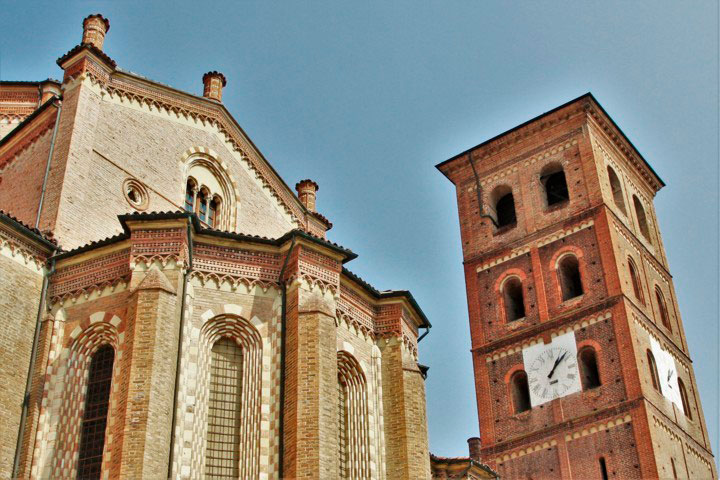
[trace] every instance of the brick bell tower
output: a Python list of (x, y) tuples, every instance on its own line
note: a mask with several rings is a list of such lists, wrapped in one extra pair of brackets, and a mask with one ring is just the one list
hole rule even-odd
[(481, 444), (474, 454), (506, 478), (539, 479), (718, 478), (684, 331), (652, 200), (664, 183), (590, 93), (440, 163), (437, 167), (456, 187), (466, 282)]

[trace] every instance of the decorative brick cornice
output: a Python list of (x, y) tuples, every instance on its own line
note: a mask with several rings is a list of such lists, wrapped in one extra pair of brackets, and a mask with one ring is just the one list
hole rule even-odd
[(505, 255), (494, 258), (483, 263), (475, 269), (478, 273), (522, 255), (530, 252), (531, 248), (539, 248), (571, 235), (584, 229), (594, 226), (594, 219), (588, 219), (570, 227), (551, 233), (532, 242), (527, 243), (520, 247), (513, 249)]
[[(562, 335), (571, 331), (577, 331), (595, 324), (601, 321), (607, 320), (611, 320), (612, 316), (610, 311), (605, 311), (598, 314), (587, 317), (552, 331), (550, 335), (553, 338)], [(500, 359), (513, 354), (522, 352), (523, 349), (542, 342), (545, 331), (543, 333), (532, 338), (516, 343), (504, 348), (494, 351), (492, 355), (487, 355), (485, 359), (488, 363), (492, 361)]]

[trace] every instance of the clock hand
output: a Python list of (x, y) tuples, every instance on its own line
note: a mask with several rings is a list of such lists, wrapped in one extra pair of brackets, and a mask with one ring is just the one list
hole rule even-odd
[(554, 372), (559, 364), (565, 357), (567, 353), (568, 352), (565, 352), (556, 360), (553, 366), (553, 367), (548, 375), (548, 378), (552, 378)]

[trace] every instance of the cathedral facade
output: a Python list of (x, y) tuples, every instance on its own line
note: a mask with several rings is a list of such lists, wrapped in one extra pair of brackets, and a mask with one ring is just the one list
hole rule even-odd
[(325, 238), (332, 223), (316, 210), (317, 183), (301, 180), (293, 193), (222, 104), (223, 74), (209, 71), (203, 78), (203, 95), (193, 95), (122, 70), (103, 49), (110, 23), (99, 14), (84, 19), (82, 42), (57, 60), (64, 73), (62, 81), (0, 82), (0, 380), (0, 477), (45, 478), (425, 478), (430, 476), (424, 384), (425, 368), (418, 364), (418, 341), (431, 325), (409, 291), (378, 291), (344, 267), (357, 255)]
[(470, 440), (472, 458), (482, 459), (503, 478), (538, 479), (572, 478), (585, 479), (716, 479), (717, 474), (677, 300), (652, 201), (664, 183), (591, 94), (587, 94), (438, 164), (438, 169), (456, 186), (469, 314), (480, 436)]

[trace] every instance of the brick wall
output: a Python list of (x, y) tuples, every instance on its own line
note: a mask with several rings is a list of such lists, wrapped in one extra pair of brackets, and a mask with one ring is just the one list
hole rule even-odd
[(41, 293), (43, 275), (38, 269), (22, 265), (17, 261), (8, 257), (3, 250), (0, 255), (0, 331), (0, 383), (3, 387), (0, 391), (0, 436), (3, 440), (0, 444), (0, 477), (11, 477), (21, 413)]

